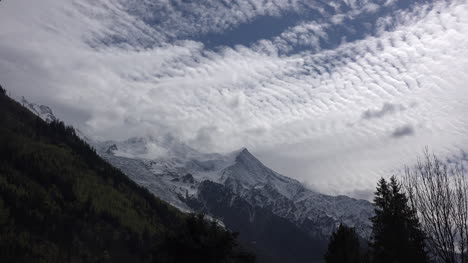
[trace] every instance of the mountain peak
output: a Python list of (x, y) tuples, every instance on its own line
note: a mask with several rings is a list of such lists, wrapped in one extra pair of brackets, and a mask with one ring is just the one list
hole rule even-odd
[(51, 122), (57, 119), (53, 113), (50, 107), (49, 107), (45, 105), (39, 105), (35, 103), (30, 102), (23, 96), (20, 101), (22, 105), (28, 108), (29, 110), (42, 119), (47, 122)]
[(246, 147), (243, 147), (238, 150), (233, 152), (236, 157), (243, 155), (248, 155), (253, 156), (248, 150)]
[(239, 154), (250, 154), (250, 153), (246, 147), (242, 147), (239, 151)]
[(238, 163), (245, 163), (247, 162), (253, 164), (251, 163), (256, 163), (256, 165), (262, 165), (260, 161), (251, 153), (249, 152), (247, 148), (244, 147), (240, 149), (235, 156), (235, 161)]

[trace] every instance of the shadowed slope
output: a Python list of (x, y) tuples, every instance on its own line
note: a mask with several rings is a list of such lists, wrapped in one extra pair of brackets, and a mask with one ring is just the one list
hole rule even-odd
[(168, 204), (156, 198), (145, 189), (138, 186), (122, 173), (100, 158), (91, 147), (77, 136), (73, 128), (65, 126), (62, 122), (54, 121), (47, 123), (1, 92), (0, 100), (0, 257), (5, 262), (186, 262), (188, 256), (194, 262), (252, 262), (252, 256), (240, 251), (234, 235), (215, 224), (208, 224), (203, 218), (182, 214)]

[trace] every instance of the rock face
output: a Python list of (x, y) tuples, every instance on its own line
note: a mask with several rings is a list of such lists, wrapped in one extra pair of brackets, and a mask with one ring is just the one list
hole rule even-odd
[[(290, 240), (288, 244), (296, 244), (295, 247), (301, 248), (302, 253), (296, 252), (288, 255), (298, 255), (297, 262), (304, 262), (315, 257), (315, 260), (321, 258), (330, 234), (342, 223), (353, 226), (362, 237), (367, 238), (370, 233), (369, 217), (373, 216), (373, 207), (368, 201), (355, 199), (345, 196), (330, 196), (315, 192), (307, 188), (297, 181), (279, 174), (265, 166), (245, 148), (228, 154), (204, 154), (174, 140), (165, 141), (158, 138), (147, 137), (145, 138), (134, 138), (121, 142), (110, 141), (94, 143), (97, 151), (112, 164), (120, 169), (136, 182), (147, 188), (156, 195), (184, 211), (202, 211), (220, 220), (228, 227), (242, 233), (241, 238), (267, 254), (279, 258), (287, 255), (275, 254), (278, 248), (272, 243), (275, 235), (280, 235), (282, 229), (288, 229), (289, 236), (285, 235), (281, 240), (286, 240), (293, 237), (297, 240)], [(298, 244), (299, 239), (313, 246), (306, 249)]]
[(36, 115), (42, 119), (47, 122), (51, 122), (55, 120), (56, 120), (56, 118), (52, 111), (48, 106), (35, 104), (28, 101), (23, 97), (22, 97), (20, 101), (21, 104), (26, 107)]
[(227, 228), (240, 233), (240, 239), (245, 243), (254, 248), (259, 257), (260, 261), (273, 262), (313, 262), (321, 260), (327, 244), (323, 239), (311, 236), (304, 232), (300, 227), (286, 219), (275, 214), (269, 209), (253, 205), (241, 197), (237, 195), (224, 185), (206, 180), (199, 185), (197, 198), (188, 198), (187, 203), (195, 210), (215, 215), (225, 224)]

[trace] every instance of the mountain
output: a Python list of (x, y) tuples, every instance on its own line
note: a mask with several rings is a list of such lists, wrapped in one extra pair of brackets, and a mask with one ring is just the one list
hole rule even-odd
[(254, 249), (260, 261), (265, 262), (287, 262), (291, 263), (310, 262), (321, 262), (323, 257), (323, 252), (327, 244), (326, 240), (308, 234), (294, 223), (273, 213), (270, 208), (260, 207), (252, 204), (243, 198), (237, 195), (224, 185), (206, 180), (199, 185), (198, 194), (197, 198), (189, 198), (187, 201), (194, 210), (199, 211), (213, 215), (223, 221), (227, 228), (240, 232), (240, 239)]
[[(238, 245), (236, 235), (222, 227), (216, 221), (208, 222), (201, 216), (182, 213), (135, 183), (96, 154), (95, 150), (80, 138), (72, 128), (54, 119), (43, 120), (33, 114), (52, 113), (46, 110), (40, 112), (27, 109), (5, 95), (6, 91), (0, 88), (0, 255), (2, 262), (210, 262), (253, 262), (253, 256)], [(32, 105), (33, 109), (40, 110), (46, 108)]]
[(57, 120), (57, 119), (50, 108), (50, 107), (43, 105), (39, 105), (35, 103), (29, 102), (25, 97), (21, 97), (20, 102), (23, 106), (27, 108), (42, 119), (43, 120), (50, 123), (51, 122)]
[[(328, 238), (340, 223), (355, 227), (363, 239), (369, 237), (371, 225), (369, 219), (373, 214), (373, 206), (368, 201), (355, 199), (345, 196), (330, 196), (315, 192), (307, 188), (297, 181), (279, 174), (265, 166), (245, 148), (227, 154), (211, 153), (201, 153), (171, 137), (155, 137), (149, 136), (119, 141), (95, 142), (94, 146), (99, 154), (130, 177), (134, 181), (148, 189), (157, 196), (184, 211), (200, 211), (220, 220), (230, 229), (241, 232), (240, 238), (245, 242), (256, 245), (259, 254), (264, 254), (290, 262), (310, 262), (321, 260)], [(285, 240), (290, 244), (305, 244), (305, 246), (296, 245), (296, 250), (290, 249), (285, 251), (280, 249)], [(281, 235), (279, 229), (289, 229), (288, 234)], [(275, 244), (274, 237), (279, 239)], [(294, 256), (298, 260), (291, 260)]]
[[(355, 199), (345, 196), (330, 196), (312, 191), (297, 181), (279, 174), (265, 166), (245, 148), (227, 154), (211, 153), (202, 153), (170, 136), (148, 136), (131, 138), (123, 141), (89, 141), (96, 150), (99, 155), (126, 174), (129, 178), (155, 195), (185, 212), (203, 212), (215, 218), (229, 229), (241, 233), (239, 237), (242, 242), (254, 248), (259, 256), (260, 261), (271, 262), (321, 262), (330, 235), (340, 223), (355, 227), (361, 237), (368, 238), (371, 226), (369, 219), (373, 214), (373, 207), (368, 201)], [(285, 244), (292, 245), (285, 249)]]

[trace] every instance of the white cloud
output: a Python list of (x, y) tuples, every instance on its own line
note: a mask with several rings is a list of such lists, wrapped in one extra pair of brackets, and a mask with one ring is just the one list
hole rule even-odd
[[(301, 180), (323, 192), (357, 194), (372, 189), (377, 177), (387, 175), (404, 164), (412, 162), (426, 144), (445, 156), (462, 149), (467, 142), (468, 84), (468, 3), (464, 1), (438, 1), (434, 4), (417, 7), (414, 11), (396, 11), (376, 23), (376, 32), (367, 38), (343, 44), (333, 50), (322, 47), (320, 42), (329, 38), (328, 29), (361, 14), (357, 10), (378, 11), (372, 1), (348, 1), (349, 12), (342, 1), (330, 2), (336, 13), (321, 21), (304, 21), (273, 38), (261, 40), (250, 46), (222, 47), (218, 50), (209, 50), (201, 43), (189, 38), (206, 32), (221, 32), (262, 15), (278, 16), (287, 11), (299, 12), (308, 3), (301, 1), (269, 1), (265, 6), (259, 1), (240, 1), (231, 5), (218, 1), (207, 1), (202, 4), (189, 4), (180, 9), (181, 1), (137, 1), (69, 1), (49, 0), (33, 3), (23, 0), (0, 3), (0, 76), (3, 85), (12, 92), (58, 108), (67, 108), (60, 117), (74, 123), (81, 129), (100, 138), (125, 138), (138, 135), (169, 133), (202, 150), (225, 151), (247, 146), (272, 168)], [(299, 53), (292, 52), (292, 46), (297, 44), (311, 47)], [(75, 119), (67, 112), (74, 112), (83, 117)], [(367, 111), (376, 118), (363, 118)], [(154, 25), (147, 21), (164, 20)], [(404, 136), (393, 136), (397, 131)]]

